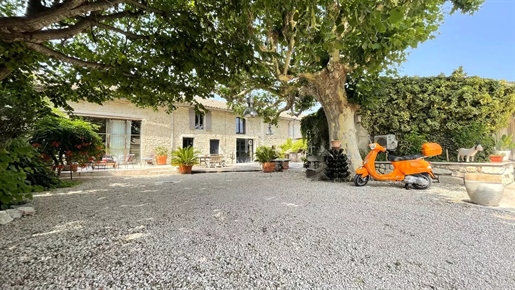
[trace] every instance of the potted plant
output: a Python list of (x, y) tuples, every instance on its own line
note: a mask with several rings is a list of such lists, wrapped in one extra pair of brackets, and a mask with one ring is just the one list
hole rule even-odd
[(261, 146), (257, 147), (255, 154), (255, 161), (261, 163), (262, 165), (263, 172), (273, 172), (275, 169), (275, 162), (271, 161), (277, 158), (277, 155), (275, 149), (271, 147), (262, 145), (264, 146)]
[(166, 165), (168, 154), (169, 151), (167, 147), (163, 146), (158, 146), (153, 149), (156, 159), (157, 165)]
[(504, 134), (499, 138), (494, 135), (495, 147), (494, 155), (503, 155), (503, 157), (502, 161), (508, 161), (510, 157), (511, 151), (513, 149), (515, 149), (515, 143), (513, 140), (513, 134), (507, 135), (508, 134)]
[(196, 150), (191, 146), (187, 147), (183, 148), (180, 147), (175, 150), (171, 152), (172, 159), (171, 160), (171, 165), (175, 166), (179, 166), (179, 172), (183, 174), (190, 174), (192, 170), (193, 165), (199, 164), (199, 156), (200, 152)]
[(500, 154), (491, 154), (489, 157), (490, 161), (493, 162), (502, 162), (505, 155), (504, 153)]

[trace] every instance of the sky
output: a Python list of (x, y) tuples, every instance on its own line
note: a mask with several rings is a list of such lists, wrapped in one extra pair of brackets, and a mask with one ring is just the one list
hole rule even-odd
[(515, 0), (486, 0), (482, 7), (473, 15), (462, 14), (458, 12), (445, 18), (444, 22), (440, 27), (435, 39), (426, 41), (411, 51), (406, 62), (400, 65), (399, 69), (400, 75), (417, 76), (434, 76), (442, 73), (449, 75), (460, 66), (463, 66), (465, 72), (470, 76), (475, 76), (515, 82)]

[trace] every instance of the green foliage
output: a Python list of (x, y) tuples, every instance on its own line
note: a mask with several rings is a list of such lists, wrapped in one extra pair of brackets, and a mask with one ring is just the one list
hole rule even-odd
[(30, 79), (19, 73), (13, 73), (13, 77), (16, 77), (16, 81), (8, 82), (0, 82), (0, 148), (6, 148), (8, 141), (21, 137), (27, 136), (34, 127), (38, 119), (51, 113), (49, 106), (49, 100), (45, 98), (42, 94), (35, 91)]
[(322, 148), (329, 148), (329, 137), (328, 124), (324, 110), (321, 107), (318, 111), (302, 118), (301, 123), (301, 133), (304, 139), (306, 139), (310, 147), (312, 148), (312, 152), (308, 152), (311, 154), (317, 155)]
[(172, 159), (171, 160), (171, 165), (175, 166), (182, 165), (195, 165), (199, 163), (199, 157), (200, 151), (196, 150), (191, 146), (187, 146), (189, 147), (182, 148), (180, 147), (175, 150), (171, 152)]
[(43, 160), (53, 160), (54, 164), (64, 165), (64, 160), (68, 163), (77, 162), (81, 165), (86, 164), (91, 157), (100, 158), (104, 151), (104, 146), (101, 137), (95, 132), (94, 127), (91, 123), (78, 119), (75, 120), (59, 116), (47, 116), (39, 120), (30, 142), (42, 155)]
[(485, 148), (485, 153), (478, 153), (479, 160), (486, 157), (493, 147), (493, 142), (490, 137), (492, 133), (506, 126), (509, 119), (515, 112), (515, 86), (499, 81), (474, 77), (467, 77), (460, 67), (451, 76), (423, 77), (382, 78), (384, 92), (377, 101), (377, 109), (362, 108), (361, 112), (363, 125), (371, 135), (395, 134), (400, 142), (399, 152), (406, 153), (416, 153), (416, 148), (423, 141), (437, 142), (443, 147), (444, 153), (439, 158), (445, 158), (445, 148), (449, 151), (450, 158), (455, 160), (456, 150), (460, 148), (470, 148), (478, 142)]
[(499, 138), (496, 138), (498, 137), (494, 135), (495, 149), (500, 151), (504, 151), (511, 150), (515, 148), (515, 142), (513, 142), (513, 134), (508, 135), (504, 134)]
[(153, 150), (153, 151), (156, 156), (168, 156), (169, 150), (167, 147), (163, 146), (156, 146)]
[(305, 139), (299, 139), (294, 141), (290, 138), (288, 138), (284, 144), (279, 145), (279, 149), (280, 148), (282, 153), (289, 152), (296, 153), (302, 151), (306, 151), (307, 149), (307, 143)]
[[(45, 87), (45, 94), (58, 106), (66, 106), (66, 101), (83, 100), (98, 103), (117, 97), (127, 98), (139, 106), (168, 107), (172, 110), (177, 102), (193, 102), (193, 96), (211, 97), (214, 85), (229, 81), (233, 74), (252, 65), (254, 59), (248, 23), (248, 2), (223, 0), (175, 1), (95, 1), (88, 1), (78, 9), (73, 5), (61, 5), (63, 1), (32, 1), (6, 0), (0, 2), (0, 82), (15, 81), (12, 77), (4, 78), (9, 71), (32, 77), (34, 82)], [(29, 9), (39, 3), (44, 6), (37, 9)], [(27, 25), (27, 19), (32, 19), (31, 25)]]
[(275, 149), (269, 146), (261, 145), (256, 148), (255, 157), (255, 161), (261, 163), (270, 162), (274, 159), (278, 158), (278, 156)]
[(61, 182), (45, 164), (41, 161), (39, 153), (23, 138), (18, 138), (10, 141), (7, 147), (0, 150), (0, 208), (6, 208), (10, 205), (20, 203), (32, 198), (32, 192), (58, 187), (62, 186)]
[(26, 147), (10, 146), (10, 149), (0, 149), (0, 209), (5, 209), (11, 204), (17, 203), (32, 198), (31, 192), (38, 189), (43, 189), (31, 186), (29, 181), (27, 179), (27, 172), (31, 172), (31, 169), (18, 166), (16, 163), (19, 162), (21, 157), (30, 154), (30, 147)]

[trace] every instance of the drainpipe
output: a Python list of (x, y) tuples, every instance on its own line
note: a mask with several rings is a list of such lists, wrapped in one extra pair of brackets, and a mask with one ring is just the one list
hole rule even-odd
[(171, 112), (171, 137), (170, 144), (171, 150), (174, 150), (174, 120), (174, 112)]

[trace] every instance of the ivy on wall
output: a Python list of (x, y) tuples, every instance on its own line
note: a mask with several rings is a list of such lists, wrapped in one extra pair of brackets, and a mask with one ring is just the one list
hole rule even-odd
[[(362, 123), (371, 135), (395, 134), (400, 142), (398, 152), (405, 154), (420, 153), (420, 144), (427, 141), (440, 143), (443, 148), (448, 150), (450, 160), (456, 160), (457, 149), (462, 147), (469, 148), (479, 141), (486, 150), (477, 154), (480, 160), (486, 158), (493, 148), (491, 133), (506, 127), (510, 119), (515, 113), (515, 85), (501, 81), (476, 77), (468, 77), (460, 67), (449, 76), (385, 78), (380, 79), (383, 87), (380, 91), (382, 95), (376, 99), (374, 109), (362, 108), (360, 112), (362, 116)], [(445, 152), (440, 158), (445, 158)]]

